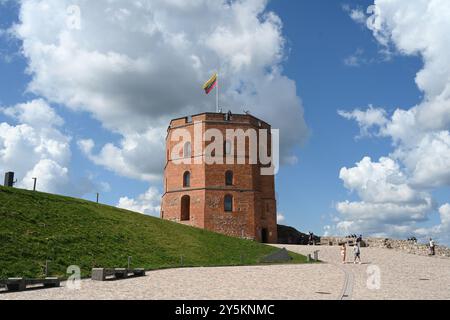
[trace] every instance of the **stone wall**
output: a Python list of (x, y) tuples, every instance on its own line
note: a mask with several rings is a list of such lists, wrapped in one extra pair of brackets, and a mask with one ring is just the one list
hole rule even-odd
[[(404, 240), (399, 240), (383, 238), (365, 238), (360, 246), (365, 247), (372, 247), (394, 249), (413, 254), (421, 255), (425, 256), (429, 254), (429, 249), (428, 245), (417, 243), (412, 241)], [(345, 242), (352, 246), (355, 242), (355, 239), (350, 238), (336, 237), (321, 237), (320, 244), (323, 245), (338, 245), (343, 242)], [(450, 248), (443, 246), (437, 245), (435, 250), (436, 256), (445, 257), (450, 257)]]

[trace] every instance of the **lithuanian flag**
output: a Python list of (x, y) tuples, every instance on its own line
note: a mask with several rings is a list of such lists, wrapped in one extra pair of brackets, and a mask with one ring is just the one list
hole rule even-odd
[(216, 87), (218, 78), (218, 76), (216, 72), (204, 85), (203, 88), (204, 89), (206, 94), (208, 94)]

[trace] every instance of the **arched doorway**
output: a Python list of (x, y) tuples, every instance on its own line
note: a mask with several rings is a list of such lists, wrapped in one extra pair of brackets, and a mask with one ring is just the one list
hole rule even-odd
[(190, 197), (186, 195), (182, 197), (181, 202), (181, 221), (189, 221), (190, 219)]
[(268, 230), (266, 228), (262, 228), (261, 233), (261, 242), (264, 243), (268, 243)]

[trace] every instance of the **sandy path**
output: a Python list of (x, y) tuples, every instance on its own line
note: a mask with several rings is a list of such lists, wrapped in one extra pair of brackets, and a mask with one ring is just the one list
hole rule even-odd
[(319, 265), (283, 265), (209, 268), (194, 268), (163, 270), (147, 272), (146, 277), (128, 279), (118, 281), (96, 282), (88, 280), (83, 280), (81, 290), (69, 290), (63, 282), (62, 287), (53, 289), (28, 291), (17, 293), (0, 294), (0, 300), (5, 299), (195, 299), (251, 299), (267, 299), (271, 300), (282, 299), (335, 299), (339, 296), (344, 278), (344, 274), (336, 271), (334, 266), (325, 264)]
[[(325, 246), (312, 247), (308, 246), (285, 246), (289, 250), (300, 253), (305, 254), (311, 253), (315, 250), (319, 250), (319, 257), (320, 259), (343, 269), (350, 275), (354, 277), (353, 287), (351, 299), (450, 299), (450, 259), (442, 258), (421, 256), (409, 254), (394, 250), (375, 248), (361, 248), (362, 265), (350, 263), (342, 265), (338, 246), (331, 247)], [(375, 278), (367, 272), (372, 272), (378, 268), (380, 271), (380, 284), (379, 289), (375, 289), (370, 281), (372, 289), (368, 288), (367, 281)], [(348, 261), (353, 259), (351, 250), (348, 250)]]
[[(193, 268), (162, 270), (147, 272), (146, 277), (134, 278), (118, 281), (96, 282), (89, 280), (83, 280), (81, 290), (69, 290), (64, 282), (60, 288), (0, 294), (0, 300), (15, 299), (189, 299), (267, 299), (271, 300), (284, 299), (437, 299), (450, 299), (450, 259), (442, 259), (418, 256), (391, 250), (374, 248), (362, 248), (363, 265), (340, 264), (339, 247), (286, 246), (289, 250), (305, 254), (320, 250), (319, 258), (325, 262), (321, 264), (256, 266), (205, 268)], [(380, 268), (380, 288), (372, 290), (367, 287), (368, 268)]]

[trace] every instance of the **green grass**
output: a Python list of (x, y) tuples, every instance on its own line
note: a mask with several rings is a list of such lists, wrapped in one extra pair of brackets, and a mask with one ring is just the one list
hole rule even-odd
[[(0, 187), (0, 279), (11, 277), (43, 277), (46, 259), (50, 261), (49, 266), (51, 276), (67, 277), (66, 271), (68, 266), (75, 265), (80, 266), (83, 277), (89, 276), (92, 267), (127, 267), (127, 257), (132, 255), (132, 267), (142, 267), (148, 270), (175, 267), (181, 267), (181, 256), (183, 256), (183, 266), (208, 266), (249, 265), (258, 264), (261, 258), (278, 249), (251, 241), (234, 238), (116, 208), (78, 199), (17, 189)], [(301, 255), (290, 253), (293, 258), (292, 263), (304, 263), (307, 259)]]

